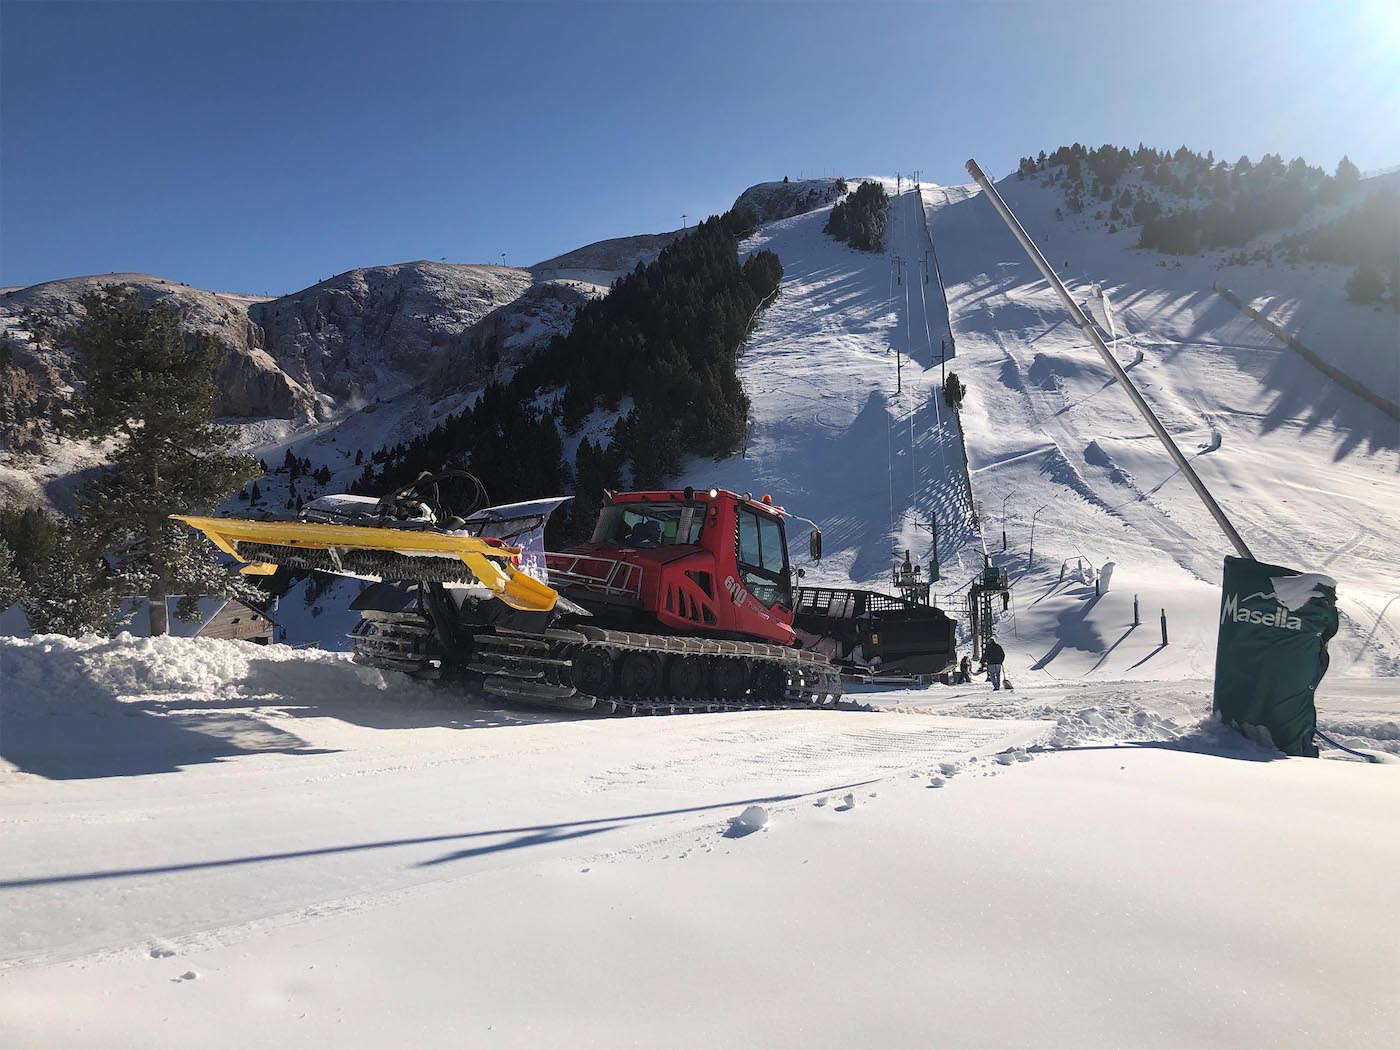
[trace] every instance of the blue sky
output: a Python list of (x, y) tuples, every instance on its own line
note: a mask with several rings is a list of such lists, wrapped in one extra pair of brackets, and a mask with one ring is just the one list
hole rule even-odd
[(961, 163), (971, 155), (996, 174), (1014, 168), (1018, 156), (1072, 141), (1191, 146), (1227, 158), (1275, 151), (1332, 167), (1344, 152), (1366, 169), (1400, 163), (1400, 6), (1393, 3), (1135, 3), (721, 4), (33, 3), (8, 0), (0, 8), (0, 284), (25, 284), (77, 274), (142, 270), (210, 289), (287, 293), (353, 267), (423, 258), (527, 264), (604, 237), (667, 229), (727, 207), (746, 185), (788, 174), (925, 172), (929, 181), (967, 182)]

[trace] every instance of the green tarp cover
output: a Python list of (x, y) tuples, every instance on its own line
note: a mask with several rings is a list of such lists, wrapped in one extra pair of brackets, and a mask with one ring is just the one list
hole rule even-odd
[(1265, 729), (1276, 747), (1288, 755), (1315, 755), (1312, 739), (1316, 723), (1314, 692), (1329, 664), (1327, 645), (1338, 629), (1335, 581), (1330, 577), (1228, 556), (1225, 560), (1215, 677), (1214, 708), (1221, 720), (1255, 737)]

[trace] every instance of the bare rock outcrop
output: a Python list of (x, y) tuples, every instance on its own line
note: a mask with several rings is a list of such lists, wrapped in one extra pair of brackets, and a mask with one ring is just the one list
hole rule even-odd
[(352, 406), (405, 392), (431, 376), (445, 357), (455, 358), (464, 372), (463, 381), (483, 376), (486, 365), (459, 353), (470, 331), (488, 315), (519, 298), (533, 283), (527, 270), (497, 266), (417, 262), (352, 270), (293, 294), (249, 306), (249, 317), (262, 331), (262, 346), (278, 367), (319, 397)]
[(752, 210), (760, 224), (809, 212), (834, 202), (837, 198), (836, 179), (813, 179), (796, 181), (759, 183), (746, 189), (735, 201), (734, 208), (746, 207)]
[(34, 381), (36, 402), (51, 411), (54, 405), (70, 398), (80, 386), (65, 332), (83, 318), (82, 295), (119, 284), (133, 289), (146, 307), (161, 301), (177, 313), (187, 334), (204, 333), (213, 336), (226, 352), (215, 378), (222, 394), (215, 410), (219, 415), (294, 418), (312, 413), (316, 403), (313, 394), (286, 374), (261, 348), (261, 330), (248, 318), (249, 297), (225, 295), (193, 288), (155, 276), (136, 273), (115, 273), (64, 279), (11, 290), (0, 296), (0, 327), (9, 333), (13, 359)]
[(554, 336), (568, 334), (578, 308), (601, 293), (595, 284), (563, 280), (541, 282), (531, 286), (515, 300), (491, 312), (442, 353), (424, 389), (430, 396), (438, 397), (468, 389), (488, 378), (502, 379), (544, 347)]
[(647, 263), (653, 262), (664, 248), (683, 235), (685, 230), (609, 239), (593, 243), (539, 263), (529, 269), (540, 282), (562, 280), (593, 285), (605, 292), (617, 278), (635, 268), (638, 262)]

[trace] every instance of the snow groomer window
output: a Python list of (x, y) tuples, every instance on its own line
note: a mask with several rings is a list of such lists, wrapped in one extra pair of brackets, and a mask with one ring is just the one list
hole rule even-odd
[(781, 520), (741, 507), (738, 514), (738, 557), (741, 579), (746, 589), (767, 606), (779, 603), (790, 606), (791, 600), (786, 546)]

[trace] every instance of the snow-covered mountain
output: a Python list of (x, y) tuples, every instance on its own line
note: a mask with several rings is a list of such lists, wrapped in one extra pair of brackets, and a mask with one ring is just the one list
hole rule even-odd
[[(328, 446), (344, 426), (343, 448), (373, 450), (392, 433), (396, 440), (411, 437), (491, 379), (506, 376), (554, 336), (568, 332), (576, 309), (641, 261), (650, 261), (679, 234), (674, 232), (600, 241), (528, 268), (419, 262), (354, 269), (290, 295), (263, 297), (206, 291), (148, 274), (118, 273), (65, 279), (0, 291), (0, 326), (8, 349), (0, 364), (0, 387), (10, 408), (0, 429), (0, 495), (9, 505), (65, 505), (81, 472), (103, 461), (103, 450), (85, 442), (57, 438), (48, 424), (72, 397), (82, 395), (62, 333), (82, 316), (80, 296), (111, 284), (133, 287), (147, 305), (162, 301), (177, 311), (187, 331), (212, 334), (228, 352), (217, 376), (222, 396), (216, 409), (250, 452), (279, 458), (289, 444), (321, 437)], [(364, 412), (378, 416), (367, 428)]]
[(812, 211), (834, 202), (838, 194), (838, 179), (787, 180), (762, 183), (749, 187), (736, 199), (735, 208), (751, 208), (759, 223), (767, 223)]
[[(696, 463), (681, 480), (765, 492), (824, 526), (827, 556), (811, 579), (882, 586), (905, 549), (926, 564), (937, 526), (941, 600), (956, 607), (985, 550), (1017, 580), (1006, 627), (1017, 640), (1011, 668), (1022, 675), (1175, 678), (1209, 674), (1222, 542), (1216, 530), (975, 187), (926, 188), (895, 195), (887, 252), (857, 252), (822, 233), (834, 183), (821, 180), (752, 186), (736, 201), (768, 219), (742, 250), (774, 249), (786, 268), (780, 297), (761, 317), (739, 366), (753, 406), (746, 453), (723, 463)], [(1120, 356), (1264, 559), (1334, 573), (1342, 582), (1343, 631), (1334, 648), (1349, 673), (1394, 673), (1400, 658), (1394, 513), (1400, 436), (1393, 418), (1344, 391), (1211, 289), (1213, 281), (1275, 311), (1281, 322), (1326, 318), (1306, 334), (1316, 351), (1385, 390), (1387, 326), (1395, 316), (1345, 301), (1343, 268), (1260, 259), (1232, 266), (1224, 253), (1177, 259), (1134, 248), (1136, 233), (1115, 228), (1092, 210), (1057, 218), (1064, 194), (1045, 177), (1002, 182), (1009, 201), (1107, 330), (1101, 291), (1112, 306)], [(675, 238), (675, 232), (601, 241), (526, 269), (422, 263), (353, 271), (293, 295), (259, 302), (153, 282), (197, 323), (244, 334), (289, 389), (315, 402), (302, 416), (232, 419), (242, 447), (276, 464), (287, 449), (332, 469), (331, 489), (343, 489), (358, 475), (357, 454), (407, 440), (462, 406), (487, 378), (511, 367), (568, 325), (577, 306)], [(0, 471), (28, 499), (58, 496), (102, 451), (74, 446), (48, 464)], [(70, 319), (81, 281), (19, 290), (4, 298), (22, 338), (47, 331), (33, 302)], [(960, 421), (942, 403), (943, 351), (970, 391)], [(262, 482), (266, 506), (277, 509), (312, 490), (275, 474)], [(305, 639), (343, 645), (330, 620), (304, 615)], [(1135, 596), (1144, 623), (1168, 611), (1171, 645), (1146, 626), (1129, 631)]]
[(210, 334), (228, 351), (218, 374), (221, 398), (216, 411), (226, 416), (272, 416), (291, 418), (313, 410), (314, 392), (291, 377), (267, 350), (261, 329), (249, 316), (249, 309), (260, 304), (259, 298), (205, 291), (147, 274), (115, 273), (62, 279), (5, 291), (0, 297), (0, 330), (8, 334), (14, 354), (9, 368), (27, 374), (33, 383), (35, 400), (31, 404), (42, 411), (73, 393), (73, 361), (63, 341), (63, 331), (82, 318), (81, 296), (108, 286), (124, 285), (136, 291), (145, 306), (161, 302), (177, 312), (186, 331)]

